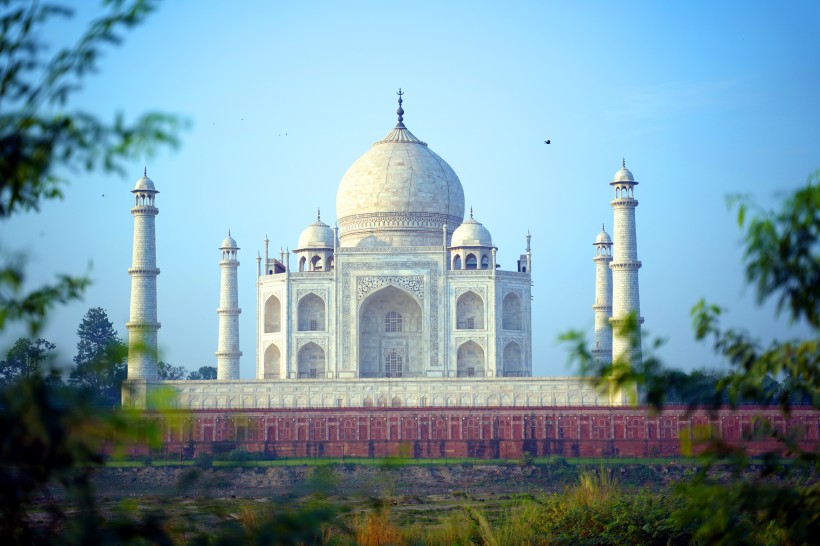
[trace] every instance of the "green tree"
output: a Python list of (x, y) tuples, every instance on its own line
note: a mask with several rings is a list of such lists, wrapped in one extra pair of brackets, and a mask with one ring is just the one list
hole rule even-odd
[(201, 366), (199, 370), (191, 371), (188, 375), (187, 380), (217, 380), (217, 370), (214, 366), (205, 366)]
[(15, 343), (0, 363), (0, 384), (12, 383), (21, 378), (29, 378), (37, 375), (47, 378), (50, 383), (61, 383), (59, 372), (53, 368), (52, 363), (53, 356), (52, 351), (56, 348), (53, 343), (41, 338), (35, 340), (25, 337), (21, 337)]
[[(794, 402), (820, 409), (820, 232), (820, 170), (809, 177), (807, 186), (790, 195), (776, 212), (754, 207), (748, 200), (732, 198), (730, 204), (737, 207), (738, 224), (744, 231), (746, 280), (756, 287), (758, 303), (775, 298), (778, 314), (786, 312), (789, 321), (805, 323), (811, 333), (806, 339), (776, 340), (765, 347), (742, 330), (720, 327), (721, 308), (701, 301), (692, 310), (696, 339), (711, 341), (715, 352), (726, 360), (730, 370), (689, 406), (711, 409), (734, 407), (741, 402), (768, 403), (777, 401), (787, 421)], [(763, 434), (778, 445), (763, 455), (758, 472), (749, 471), (749, 460), (743, 445), (728, 444), (719, 439), (710, 440), (703, 454), (703, 469), (690, 481), (678, 487), (687, 502), (673, 514), (678, 523), (695, 528), (695, 541), (712, 544), (812, 544), (820, 534), (820, 454), (801, 448), (801, 430), (783, 432), (761, 421)], [(594, 362), (581, 333), (571, 332), (561, 337), (572, 344), (571, 358), (604, 389), (616, 383), (625, 388), (636, 384), (644, 390), (648, 403), (656, 410), (662, 410), (672, 385), (680, 392), (693, 392), (704, 385), (702, 377), (665, 369), (657, 358), (650, 355), (634, 370), (617, 361), (610, 365)], [(718, 464), (731, 470), (729, 481), (711, 471)]]
[(187, 370), (182, 366), (173, 366), (170, 364), (162, 361), (158, 361), (157, 366), (158, 378), (162, 380), (175, 380), (182, 379), (185, 377)]
[(89, 392), (103, 404), (110, 407), (119, 405), (121, 386), (127, 375), (126, 360), (127, 350), (104, 309), (98, 307), (89, 309), (83, 318), (77, 332), (78, 338), (77, 353), (74, 359), (75, 366), (70, 373), (68, 383)]

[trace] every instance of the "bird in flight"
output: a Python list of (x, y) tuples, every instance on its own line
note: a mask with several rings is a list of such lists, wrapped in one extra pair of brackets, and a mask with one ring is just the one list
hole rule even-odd
[(551, 140), (545, 140), (544, 143), (547, 144), (551, 144)]

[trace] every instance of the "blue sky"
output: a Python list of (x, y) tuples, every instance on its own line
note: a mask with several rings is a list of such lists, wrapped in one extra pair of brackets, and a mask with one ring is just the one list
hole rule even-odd
[[(649, 334), (669, 339), (659, 353), (668, 364), (686, 368), (721, 364), (708, 347), (693, 342), (688, 311), (701, 297), (727, 308), (726, 324), (741, 327), (765, 339), (806, 333), (754, 304), (754, 291), (743, 283), (740, 233), (724, 199), (728, 194), (751, 194), (766, 208), (820, 167), (820, 32), (820, 2), (725, 2), (228, 2), (169, 1), (102, 59), (100, 73), (89, 79), (73, 104), (104, 117), (155, 110), (180, 114), (192, 122), (179, 151), (133, 160), (128, 178), (75, 175), (63, 201), (45, 204), (40, 214), (19, 217), (3, 226), (3, 247), (27, 251), (30, 287), (48, 281), (56, 273), (89, 273), (94, 281), (83, 302), (58, 310), (44, 333), (69, 360), (75, 352), (77, 326), (88, 307), (104, 306), (123, 337), (128, 316), (132, 230), (130, 190), (145, 164), (158, 189), (159, 340), (163, 360), (192, 369), (216, 362), (219, 246), (229, 227), (240, 245), (241, 377), (254, 377), (256, 253), (267, 233), (272, 251), (293, 246), (319, 206), (324, 220), (334, 222), (336, 188), (348, 166), (395, 125), (396, 89), (404, 88), (405, 125), (453, 167), (464, 186), (466, 204), (492, 233), (502, 269), (513, 269), (529, 229), (533, 238), (533, 368), (535, 375), (567, 375), (566, 351), (556, 343), (559, 333), (574, 327), (592, 331), (594, 285), (593, 242), (603, 221), (611, 232), (610, 182), (623, 157), (640, 184), (636, 189), (642, 314)], [(57, 45), (71, 42), (96, 9), (88, 1), (68, 24), (55, 25), (46, 40)], [(10, 345), (16, 332), (8, 331), (1, 343)]]

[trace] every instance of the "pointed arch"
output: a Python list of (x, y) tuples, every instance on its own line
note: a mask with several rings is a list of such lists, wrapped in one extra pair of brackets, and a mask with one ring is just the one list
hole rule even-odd
[(481, 269), (484, 270), (489, 269), (489, 259), (488, 255), (484, 254), (483, 254), (481, 258)]
[(282, 377), (281, 370), (281, 354), (278, 347), (273, 343), (266, 348), (264, 356), (264, 379), (279, 379)]
[(472, 291), (467, 291), (458, 298), (456, 305), (456, 329), (484, 329), (484, 301), (479, 295)]
[(277, 296), (271, 295), (266, 301), (264, 307), (264, 332), (267, 333), (281, 332), (281, 303)]
[(399, 372), (403, 378), (421, 375), (423, 371), (424, 356), (422, 338), (422, 308), (420, 303), (412, 293), (394, 285), (388, 285), (368, 295), (359, 308), (358, 320), (359, 326), (359, 377), (395, 377)]
[(325, 331), (325, 304), (324, 300), (314, 293), (310, 293), (299, 300), (297, 311), (298, 319), (298, 331)]
[(482, 347), (473, 341), (468, 341), (458, 347), (457, 354), (457, 377), (484, 377), (485, 363), (484, 351)]
[(307, 261), (305, 257), (303, 256), (299, 259), (298, 270), (300, 272), (304, 272), (306, 269), (306, 265)]
[(310, 265), (310, 271), (323, 271), (323, 261), (321, 255), (316, 255), (311, 258)]
[(503, 358), (503, 375), (506, 377), (523, 377), (525, 369), (524, 365), (523, 352), (520, 345), (516, 342), (510, 342), (504, 347)]
[(477, 269), (477, 259), (475, 254), (471, 253), (466, 256), (465, 263), (465, 269), (469, 270), (473, 270)]
[(318, 345), (310, 341), (299, 350), (297, 359), (298, 361), (298, 378), (303, 379), (319, 379), (325, 377), (325, 351)]
[(460, 255), (456, 254), (453, 260), (453, 269), (456, 270), (461, 270), (462, 268), (462, 261)]
[(522, 330), (522, 307), (523, 307), (521, 299), (516, 292), (509, 292), (504, 298), (502, 302), (502, 329), (507, 330)]

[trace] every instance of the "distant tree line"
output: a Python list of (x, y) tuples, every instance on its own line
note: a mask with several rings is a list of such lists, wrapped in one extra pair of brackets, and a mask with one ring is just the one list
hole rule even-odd
[[(76, 354), (73, 359), (73, 365), (68, 369), (61, 368), (56, 360), (55, 344), (43, 338), (20, 337), (7, 352), (4, 359), (0, 360), (0, 385), (7, 385), (23, 379), (40, 377), (53, 388), (71, 388), (79, 390), (100, 406), (115, 407), (120, 404), (121, 386), (127, 375), (127, 348), (104, 309), (95, 306), (86, 312), (77, 330), (78, 341)], [(157, 364), (159, 378), (163, 380), (216, 380), (217, 370), (212, 366), (202, 366), (197, 370), (189, 372), (184, 366), (177, 366), (161, 361)]]

